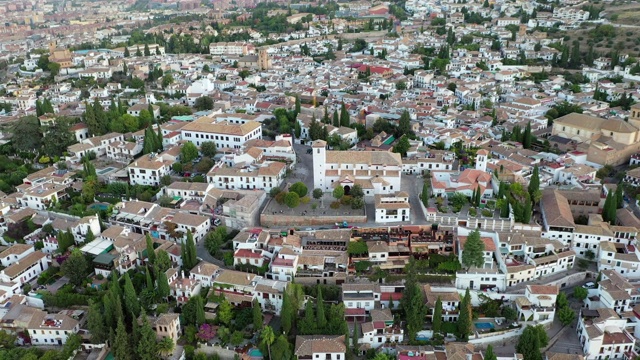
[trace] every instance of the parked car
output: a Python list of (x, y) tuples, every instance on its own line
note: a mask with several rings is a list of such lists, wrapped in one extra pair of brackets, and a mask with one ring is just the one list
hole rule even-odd
[(593, 282), (588, 282), (581, 286), (586, 289), (591, 289), (596, 287), (596, 284)]

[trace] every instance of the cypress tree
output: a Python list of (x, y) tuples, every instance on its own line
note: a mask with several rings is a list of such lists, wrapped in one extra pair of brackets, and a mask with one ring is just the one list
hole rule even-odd
[(36, 115), (39, 117), (43, 115), (44, 113), (42, 109), (42, 102), (41, 104), (40, 100), (36, 100)]
[(476, 206), (480, 206), (481, 204), (482, 191), (480, 187), (479, 186), (477, 187), (476, 198), (473, 200), (476, 202)]
[(327, 321), (325, 313), (325, 307), (323, 299), (322, 291), (322, 287), (318, 287), (318, 292), (316, 302), (316, 308), (317, 326), (320, 331), (324, 330), (327, 324)]
[(340, 126), (347, 127), (350, 125), (350, 116), (346, 108), (346, 106), (343, 101), (341, 105), (340, 116)]
[(532, 206), (531, 201), (528, 197), (526, 200), (524, 209), (523, 214), (523, 218), (522, 222), (525, 224), (527, 224), (530, 222), (532, 213)]
[(609, 191), (606, 198), (603, 206), (602, 215), (604, 221), (611, 223), (612, 219), (610, 219), (610, 208), (611, 210), (613, 204), (614, 204), (613, 195), (612, 197), (613, 192)]
[(163, 139), (162, 130), (159, 123), (158, 123), (157, 128), (156, 141), (158, 146), (157, 147), (157, 151), (160, 152), (163, 150)]
[(324, 109), (324, 113), (322, 121), (322, 123), (326, 124), (330, 124), (331, 122), (331, 120), (330, 120), (327, 107), (325, 105)]
[(116, 359), (128, 360), (132, 360), (132, 349), (129, 343), (129, 337), (127, 333), (122, 319), (118, 319), (117, 327), (115, 335), (115, 339), (113, 343), (113, 352)]
[(339, 127), (340, 125), (340, 121), (339, 116), (337, 110), (334, 110), (333, 117), (333, 126), (335, 127)]
[(148, 263), (153, 264), (155, 263), (155, 253), (153, 245), (153, 241), (149, 233), (147, 233), (146, 236), (146, 249), (147, 253)]
[(138, 331), (136, 350), (137, 355), (139, 360), (152, 360), (157, 359), (157, 347), (156, 334), (152, 328), (148, 320), (147, 316), (143, 312), (142, 317), (142, 325), (137, 329)]
[(124, 289), (124, 304), (127, 311), (134, 321), (140, 314), (140, 306), (135, 289), (130, 278), (128, 273), (125, 273), (124, 278), (125, 282)]
[(484, 360), (497, 360), (497, 358), (493, 350), (493, 346), (490, 344), (489, 344), (486, 351), (484, 356)]
[(183, 263), (186, 269), (190, 270), (197, 265), (197, 255), (196, 248), (192, 233), (188, 229), (186, 243), (185, 247), (187, 252), (186, 260), (184, 257), (183, 259)]
[(530, 122), (528, 122), (525, 128), (523, 135), (522, 144), (523, 142), (523, 148), (528, 149), (531, 147), (532, 139), (531, 130), (531, 126)]
[(165, 273), (163, 272), (159, 272), (157, 276), (157, 291), (156, 293), (159, 298), (163, 300), (166, 300), (170, 293), (170, 289), (167, 277)]
[(623, 208), (624, 204), (624, 198), (622, 188), (622, 184), (618, 184), (618, 185), (615, 192), (616, 205), (616, 209), (620, 209)]
[(462, 300), (460, 304), (460, 311), (458, 320), (457, 324), (458, 338), (464, 341), (468, 341), (468, 337), (472, 330), (471, 326), (472, 324), (472, 315), (471, 302), (469, 289), (468, 287)]
[(527, 189), (531, 199), (534, 203), (537, 202), (538, 192), (539, 194), (540, 186), (539, 169), (537, 165), (535, 165), (530, 180), (529, 184)]
[(442, 321), (442, 302), (440, 298), (438, 296), (435, 306), (433, 314), (432, 323), (432, 327), (434, 335), (440, 332), (441, 331)]
[(145, 56), (149, 56), (151, 55), (150, 50), (148, 44), (145, 44), (144, 49), (144, 54)]
[(147, 289), (154, 289), (153, 281), (151, 276), (151, 272), (149, 270), (148, 266), (145, 266), (145, 271), (146, 285)]

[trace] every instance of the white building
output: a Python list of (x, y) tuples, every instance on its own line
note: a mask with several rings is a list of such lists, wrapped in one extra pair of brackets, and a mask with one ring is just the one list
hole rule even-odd
[(152, 154), (148, 154), (136, 160), (127, 167), (127, 174), (129, 174), (129, 183), (132, 185), (144, 185), (159, 186), (161, 182), (162, 177), (170, 174), (172, 162), (164, 160), (162, 155), (157, 155), (153, 153)]
[(388, 343), (401, 343), (404, 339), (404, 334), (402, 326), (394, 323), (394, 318), (389, 308), (383, 309), (375, 309), (370, 312), (371, 321), (368, 321), (360, 324), (356, 323), (356, 326), (361, 325), (361, 336), (358, 340), (358, 344), (368, 344), (371, 348), (376, 349)]
[(296, 341), (294, 349), (294, 354), (298, 359), (303, 360), (309, 359), (310, 360), (320, 359), (325, 360), (344, 360), (345, 358), (346, 347), (345, 342), (345, 335), (316, 335), (306, 336), (298, 335), (296, 337)]
[(525, 295), (516, 297), (515, 301), (518, 313), (518, 319), (521, 321), (534, 321), (553, 320), (555, 313), (555, 304), (559, 290), (557, 285), (527, 285), (525, 291)]
[(401, 191), (393, 195), (375, 195), (375, 221), (380, 223), (393, 222), (411, 222), (411, 207), (409, 203), (409, 196), (405, 191)]
[(22, 259), (35, 251), (34, 245), (15, 243), (7, 249), (0, 253), (0, 265), (6, 268)]
[(326, 142), (322, 140), (316, 140), (312, 146), (313, 154), (314, 188), (319, 188), (326, 192), (332, 191), (337, 186), (342, 186), (347, 195), (355, 184), (359, 184), (367, 197), (377, 194), (392, 194), (400, 190), (402, 167), (402, 162), (400, 154), (383, 151), (326, 151)]
[(37, 310), (28, 325), (27, 330), (33, 345), (64, 345), (69, 336), (75, 334), (79, 331), (80, 325), (78, 321), (65, 314), (47, 314), (45, 311)]
[(207, 182), (214, 185), (217, 189), (234, 189), (263, 190), (268, 193), (273, 187), (279, 187), (285, 176), (287, 167), (284, 163), (275, 161), (263, 162), (265, 163), (241, 167), (229, 167), (221, 163), (216, 164), (207, 174)]
[(183, 126), (181, 130), (183, 140), (191, 141), (198, 147), (204, 142), (210, 141), (215, 143), (218, 149), (228, 148), (231, 149), (239, 149), (248, 141), (254, 139), (260, 139), (262, 136), (262, 128), (259, 122), (252, 121), (241, 124), (233, 124), (225, 121), (221, 122), (216, 122), (215, 118), (207, 117), (202, 117), (194, 121)]
[(18, 282), (21, 285), (31, 281), (39, 275), (49, 267), (49, 261), (46, 254), (40, 251), (36, 251), (31, 253), (8, 267), (0, 271), (0, 281), (8, 283)]
[(358, 284), (344, 283), (342, 286), (342, 299), (346, 309), (363, 309), (368, 312), (375, 308), (376, 301), (380, 301), (381, 293), (379, 284)]
[(583, 309), (580, 314), (577, 327), (577, 332), (581, 346), (586, 360), (622, 359), (625, 358), (625, 354), (633, 350), (635, 342), (635, 338), (626, 330), (627, 320), (622, 318), (612, 309), (603, 308), (593, 310)]

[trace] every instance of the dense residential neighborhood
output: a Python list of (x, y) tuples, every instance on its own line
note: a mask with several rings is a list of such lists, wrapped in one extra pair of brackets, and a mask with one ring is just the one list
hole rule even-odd
[(0, 274), (0, 359), (95, 360), (207, 359), (542, 360), (638, 360), (640, 331), (640, 61), (639, 3), (630, 1), (454, 0), (263, 2), (254, 0), (180, 1), (0, 1)]

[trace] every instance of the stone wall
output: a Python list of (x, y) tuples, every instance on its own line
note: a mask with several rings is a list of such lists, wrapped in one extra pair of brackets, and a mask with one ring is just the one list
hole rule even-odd
[(263, 227), (277, 227), (300, 226), (336, 225), (336, 223), (341, 223), (345, 221), (349, 224), (354, 223), (367, 223), (367, 215), (353, 216), (346, 216), (342, 215), (336, 216), (302, 216), (279, 214), (274, 214), (276, 215), (262, 213), (260, 216), (260, 222)]

